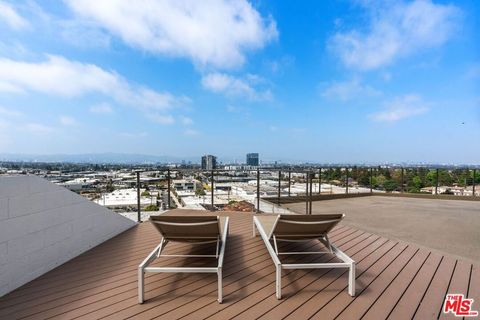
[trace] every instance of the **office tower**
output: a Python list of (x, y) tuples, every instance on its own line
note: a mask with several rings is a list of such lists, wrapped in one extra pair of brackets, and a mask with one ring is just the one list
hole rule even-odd
[(249, 166), (258, 166), (259, 164), (259, 154), (257, 153), (248, 153), (246, 156), (246, 164)]
[(217, 159), (215, 156), (211, 155), (205, 155), (201, 157), (202, 169), (207, 170), (211, 170), (216, 169), (217, 163)]

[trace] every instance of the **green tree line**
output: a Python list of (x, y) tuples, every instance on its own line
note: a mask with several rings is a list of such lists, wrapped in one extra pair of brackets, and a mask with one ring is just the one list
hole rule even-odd
[[(348, 170), (349, 184), (356, 183), (360, 186), (365, 187), (372, 185), (373, 188), (388, 191), (398, 191), (402, 190), (402, 181), (403, 181), (403, 191), (417, 193), (424, 187), (434, 187), (436, 184), (437, 176), (436, 169), (420, 168), (412, 168), (404, 169), (403, 174), (403, 180), (402, 179), (402, 170), (398, 168), (384, 168), (380, 167), (372, 168), (372, 175), (369, 168), (365, 168), (353, 167)], [(459, 169), (438, 169), (438, 182), (439, 186), (450, 186), (457, 185), (462, 187), (469, 186), (480, 183), (480, 170), (476, 171), (475, 178), (473, 175), (473, 170)], [(334, 181), (343, 186), (346, 184), (347, 172), (344, 168), (324, 168), (322, 171), (322, 182), (330, 182)], [(316, 175), (318, 182), (318, 171)]]

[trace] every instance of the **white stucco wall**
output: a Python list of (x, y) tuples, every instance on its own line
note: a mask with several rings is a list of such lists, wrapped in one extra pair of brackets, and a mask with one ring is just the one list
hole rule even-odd
[(94, 203), (79, 195), (36, 176), (0, 176), (0, 297), (93, 247), (134, 226), (134, 222)]

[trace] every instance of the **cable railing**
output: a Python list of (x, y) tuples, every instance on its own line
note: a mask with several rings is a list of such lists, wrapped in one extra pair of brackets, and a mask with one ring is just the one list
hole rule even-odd
[(448, 196), (462, 198), (480, 196), (477, 186), (480, 181), (480, 171), (475, 168), (380, 167), (337, 167), (330, 166), (326, 167), (290, 168), (263, 168), (240, 170), (215, 169), (205, 170), (194, 168), (160, 168), (152, 169), (140, 168), (136, 170), (137, 206), (138, 221), (141, 221), (141, 190), (149, 188), (149, 181), (142, 181), (142, 177), (153, 171), (163, 178), (162, 190), (165, 196), (158, 199), (164, 199), (163, 210), (175, 208), (196, 209), (215, 211), (219, 210), (249, 212), (289, 213), (289, 208), (283, 204), (290, 202), (305, 202), (305, 214), (312, 214), (312, 201), (320, 200), (324, 198), (335, 198), (375, 194), (405, 194), (430, 195), (436, 197)]
[(260, 167), (247, 167), (231, 169), (201, 169), (197, 167), (157, 166), (150, 165), (140, 166), (93, 167), (86, 165), (80, 169), (70, 166), (67, 171), (55, 168), (55, 175), (44, 168), (43, 173), (32, 172), (79, 193), (100, 204), (120, 213), (125, 213), (131, 218), (139, 221), (150, 215), (176, 208), (196, 210), (283, 213), (290, 213), (288, 203), (304, 202), (306, 215), (312, 212), (312, 201), (369, 195), (390, 195), (439, 198), (444, 199), (480, 199), (480, 167), (383, 166), (327, 165)]

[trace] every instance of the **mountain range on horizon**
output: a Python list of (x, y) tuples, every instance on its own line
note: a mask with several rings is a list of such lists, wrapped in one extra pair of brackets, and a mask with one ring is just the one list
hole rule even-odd
[[(124, 164), (143, 164), (166, 163), (180, 163), (183, 161), (195, 164), (200, 164), (202, 155), (180, 157), (182, 156), (157, 155), (145, 154), (123, 153), (107, 152), (105, 153), (66, 154), (32, 154), (10, 153), (0, 153), (0, 161), (36, 162), (56, 162), (79, 163), (101, 163)], [(223, 163), (237, 163), (241, 164), (245, 161), (244, 157), (226, 157), (218, 156), (219, 161)], [(286, 159), (279, 160), (261, 159), (264, 162), (272, 163), (276, 161), (288, 163), (302, 163), (298, 160)]]
[(195, 157), (186, 157), (164, 156), (141, 154), (115, 153), (96, 153), (74, 154), (25, 154), (13, 153), (9, 154), (5, 153), (0, 155), (0, 161), (12, 161), (35, 162), (59, 162), (82, 163), (112, 163), (117, 164), (154, 163), (179, 163), (182, 161), (190, 161), (193, 163), (199, 163), (200, 160)]
[[(202, 155), (194, 157), (190, 156), (183, 157), (178, 156), (142, 154), (106, 152), (106, 153), (65, 154), (32, 154), (10, 153), (0, 153), (0, 162), (30, 162), (63, 163), (122, 164), (178, 164), (183, 162), (195, 164), (200, 164)], [(480, 164), (456, 164), (434, 163), (423, 162), (419, 163), (407, 162), (386, 162), (378, 163), (356, 162), (342, 162), (322, 163), (317, 161), (307, 160), (281, 159), (268, 159), (261, 158), (261, 162), (265, 164), (272, 164), (276, 162), (286, 164), (315, 164), (338, 165), (346, 165), (350, 166), (357, 165), (386, 165), (425, 166), (469, 166), (478, 167)], [(244, 157), (226, 157), (218, 156), (219, 162), (225, 164), (244, 164)]]

